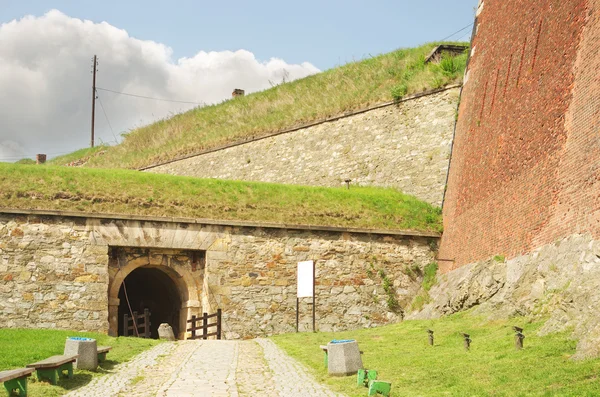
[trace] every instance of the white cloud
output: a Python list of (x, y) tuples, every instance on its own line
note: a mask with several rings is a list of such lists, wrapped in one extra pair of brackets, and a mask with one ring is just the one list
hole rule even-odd
[[(0, 25), (0, 160), (46, 152), (51, 157), (58, 153), (71, 151), (89, 145), (91, 101), (91, 57), (96, 53), (99, 58), (97, 87), (147, 96), (204, 103), (214, 103), (229, 98), (234, 88), (244, 88), (248, 93), (270, 87), (270, 82), (281, 82), (284, 77), (289, 81), (319, 72), (311, 63), (291, 64), (276, 58), (263, 62), (258, 61), (251, 52), (245, 50), (212, 52), (200, 52), (194, 56), (172, 61), (172, 49), (164, 44), (132, 38), (128, 33), (105, 22), (97, 23), (72, 18), (54, 9), (41, 17), (30, 16)], [(114, 136), (109, 127), (99, 103), (96, 110), (96, 142), (114, 142), (119, 133), (195, 106), (133, 98), (99, 90), (99, 95), (114, 131)]]

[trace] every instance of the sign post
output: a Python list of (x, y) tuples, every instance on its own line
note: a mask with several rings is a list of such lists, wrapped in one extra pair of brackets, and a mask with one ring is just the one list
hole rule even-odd
[(315, 264), (313, 260), (309, 261), (298, 262), (297, 275), (297, 287), (296, 322), (296, 330), (298, 333), (299, 327), (299, 304), (300, 298), (308, 297), (312, 297), (312, 315), (313, 333), (316, 329), (315, 324), (316, 324), (315, 291)]

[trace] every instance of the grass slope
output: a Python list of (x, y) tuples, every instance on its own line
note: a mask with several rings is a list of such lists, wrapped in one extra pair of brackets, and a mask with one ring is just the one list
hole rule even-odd
[(56, 355), (63, 353), (65, 339), (70, 336), (77, 336), (90, 337), (96, 339), (98, 345), (112, 346), (113, 350), (107, 355), (107, 360), (99, 365), (98, 371), (91, 371), (75, 370), (73, 379), (61, 379), (58, 385), (53, 386), (45, 382), (36, 382), (35, 375), (29, 378), (29, 395), (36, 396), (61, 396), (67, 391), (89, 383), (93, 377), (106, 373), (119, 363), (130, 360), (134, 356), (160, 342), (156, 340), (139, 338), (110, 337), (103, 334), (41, 329), (0, 329), (0, 371), (24, 367), (28, 364)]
[[(439, 65), (424, 63), (425, 58), (437, 43), (430, 43), (416, 48), (399, 50), (352, 63), (260, 92), (226, 101), (220, 104), (195, 109), (132, 131), (126, 135), (122, 144), (108, 148), (105, 154), (90, 158), (88, 166), (107, 168), (137, 168), (247, 138), (259, 136), (372, 105), (429, 89), (433, 89), (461, 81), (466, 63), (466, 54), (453, 58), (446, 59)], [(73, 154), (51, 160), (52, 164), (62, 165), (74, 160)], [(94, 152), (85, 151), (75, 156), (86, 157)]]
[(367, 188), (328, 188), (203, 179), (146, 173), (126, 170), (111, 170), (45, 166), (0, 164), (0, 207), (9, 208), (66, 210), (99, 213), (113, 213), (139, 215), (186, 217), (222, 220), (255, 221), (330, 226), (441, 231), (441, 217), (439, 209), (393, 189)]
[[(337, 378), (329, 377), (323, 363), (323, 355), (318, 347), (333, 339), (356, 339), (364, 352), (363, 361), (365, 368), (378, 370), (378, 379), (392, 382), (392, 395), (399, 396), (600, 396), (598, 376), (600, 369), (600, 359), (573, 362), (570, 357), (575, 351), (576, 341), (570, 339), (568, 333), (553, 334), (541, 337), (535, 335), (543, 324), (539, 322), (529, 323), (521, 318), (490, 322), (462, 313), (433, 321), (407, 321), (395, 325), (355, 331), (334, 333), (305, 333), (274, 336), (273, 340), (289, 354), (310, 368), (319, 380), (352, 397), (366, 396), (367, 390), (356, 385), (356, 376)], [(512, 325), (524, 326), (526, 338), (524, 351), (516, 351), (514, 345), (514, 333), (511, 329)], [(473, 341), (470, 353), (464, 350), (461, 332), (469, 333)], [(427, 345), (427, 328), (435, 330), (435, 347)]]

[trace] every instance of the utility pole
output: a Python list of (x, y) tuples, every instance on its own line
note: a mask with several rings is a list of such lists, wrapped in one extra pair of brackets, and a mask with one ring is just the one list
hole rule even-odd
[(93, 76), (92, 99), (92, 107), (91, 130), (91, 146), (93, 149), (94, 145), (94, 138), (95, 116), (95, 112), (96, 90), (96, 81), (97, 65), (98, 65), (97, 61), (97, 57), (98, 56), (94, 55), (93, 60), (93, 72), (92, 70)]

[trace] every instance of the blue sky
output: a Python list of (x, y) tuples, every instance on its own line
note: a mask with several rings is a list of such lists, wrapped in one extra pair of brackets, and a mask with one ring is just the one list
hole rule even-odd
[[(96, 143), (116, 144), (122, 140), (122, 134), (132, 129), (190, 109), (198, 105), (139, 98), (141, 96), (206, 104), (217, 103), (230, 97), (233, 88), (243, 88), (248, 93), (264, 90), (275, 84), (300, 78), (365, 57), (441, 39), (472, 23), (477, 0), (393, 1), (307, 1), (296, 3), (269, 1), (239, 1), (69, 0), (0, 0), (0, 156), (0, 161), (14, 161), (43, 152), (51, 157), (89, 146), (91, 111), (91, 59), (95, 54), (99, 56), (98, 88), (138, 95), (128, 96), (104, 90), (97, 92), (100, 104), (96, 114)], [(471, 27), (451, 38), (469, 40)]]
[[(369, 1), (347, 0), (317, 1), (311, 0), (295, 3), (276, 1), (211, 1), (99, 0), (95, 1), (77, 0), (26, 0), (20, 1), (0, 0), (0, 22), (6, 22), (29, 14), (40, 16), (51, 9), (57, 9), (71, 17), (90, 20), (97, 22), (105, 21), (116, 27), (126, 30), (131, 36), (144, 40), (152, 40), (170, 46), (173, 50), (173, 58), (192, 56), (200, 50), (212, 51), (247, 49), (262, 61), (276, 56), (290, 63), (310, 62), (322, 70), (373, 54), (384, 53), (400, 47), (408, 47), (442, 38), (472, 22), (476, 0), (439, 0), (403, 1), (375, 0)], [(468, 29), (455, 37), (468, 39)]]

